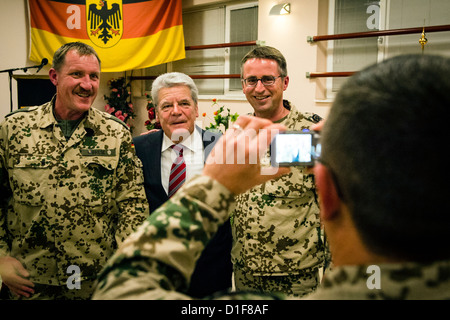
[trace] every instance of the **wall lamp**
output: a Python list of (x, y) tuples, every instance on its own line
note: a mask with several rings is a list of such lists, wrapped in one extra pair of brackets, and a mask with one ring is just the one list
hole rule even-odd
[(283, 4), (278, 4), (273, 6), (270, 11), (269, 15), (285, 15), (290, 14), (291, 10), (290, 5), (290, 3), (281, 3)]

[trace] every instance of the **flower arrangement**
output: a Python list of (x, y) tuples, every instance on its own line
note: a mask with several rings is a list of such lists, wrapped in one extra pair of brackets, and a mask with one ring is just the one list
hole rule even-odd
[(133, 105), (131, 102), (131, 93), (129, 89), (130, 84), (126, 84), (124, 76), (116, 79), (112, 79), (108, 81), (108, 86), (110, 90), (110, 96), (104, 95), (104, 100), (108, 101), (105, 107), (105, 111), (110, 114), (114, 116), (122, 121), (131, 129), (132, 129), (131, 121), (134, 115), (133, 110)]
[(151, 100), (149, 95), (146, 93), (145, 95), (147, 99), (147, 106), (148, 116), (148, 120), (145, 121), (145, 125), (147, 129), (148, 130), (157, 129), (161, 129), (161, 125), (160, 124), (156, 119), (156, 112), (155, 107)]
[[(205, 127), (206, 130), (220, 131), (223, 133), (228, 129), (229, 125), (237, 119), (239, 115), (238, 113), (231, 114), (230, 108), (226, 108), (226, 112), (225, 110), (225, 106), (219, 106), (217, 99), (212, 99), (213, 104), (212, 105), (213, 109), (215, 107), (220, 107), (213, 113), (214, 115), (214, 122), (211, 122), (209, 126)], [(204, 118), (206, 117), (206, 113), (201, 114)], [(224, 129), (224, 131), (221, 130), (222, 126)]]

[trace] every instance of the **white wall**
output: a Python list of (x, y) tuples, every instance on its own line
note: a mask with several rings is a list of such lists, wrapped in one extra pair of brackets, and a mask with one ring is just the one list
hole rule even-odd
[[(35, 65), (27, 59), (28, 42), (25, 36), (28, 28), (28, 23), (26, 5), (26, 0), (12, 1), (4, 0), (0, 0), (0, 37), (2, 45), (0, 52), (0, 70)], [(0, 120), (10, 111), (9, 78), (7, 73), (0, 73)], [(14, 108), (17, 109), (17, 98), (13, 102)], [(13, 96), (14, 98), (17, 94), (14, 89)], [(16, 72), (13, 74), (22, 74), (24, 73)], [(12, 82), (15, 86), (15, 81), (13, 78)]]
[[(291, 14), (284, 16), (269, 16), (269, 12), (272, 6), (283, 1), (259, 0), (259, 40), (264, 40), (267, 45), (277, 47), (285, 56), (287, 60), (290, 79), (289, 87), (284, 96), (293, 102), (301, 111), (314, 112), (325, 117), (329, 108), (329, 103), (315, 102), (316, 92), (316, 80), (308, 80), (305, 75), (307, 71), (316, 71), (318, 47), (307, 43), (306, 38), (317, 34), (319, 15), (319, 0), (290, 0), (291, 6)], [(12, 68), (29, 66), (39, 64), (29, 60), (28, 56), (30, 48), (28, 13), (26, 0), (0, 0), (0, 38), (2, 42), (2, 49), (0, 53), (0, 70)], [(142, 90), (139, 81), (134, 81), (132, 85), (133, 99), (136, 114), (134, 135), (145, 131), (144, 124), (146, 117), (146, 100), (141, 97)], [(10, 111), (9, 99), (8, 74), (0, 74), (0, 121)], [(100, 89), (94, 107), (103, 110), (104, 104), (103, 95), (108, 94), (107, 81), (112, 78), (123, 76), (125, 73), (102, 73)], [(251, 107), (246, 101), (231, 101), (223, 100), (219, 102), (230, 108), (232, 112), (243, 114), (253, 111)], [(199, 103), (200, 115), (199, 121), (203, 120), (201, 114), (206, 111), (210, 115), (212, 101), (202, 99)], [(183, 0), (183, 6), (202, 5), (224, 1), (200, 0)], [(13, 80), (14, 109), (17, 109), (17, 103), (15, 87), (15, 80)], [(46, 66), (38, 74), (47, 75), (50, 67)], [(133, 71), (133, 75), (140, 75), (140, 70)], [(37, 69), (31, 69), (28, 74), (34, 74)], [(206, 119), (203, 124), (207, 125), (211, 119)], [(21, 71), (14, 74), (23, 74)]]
[[(285, 97), (293, 103), (296, 107), (305, 112), (313, 112), (325, 117), (329, 109), (329, 103), (321, 103), (315, 101), (316, 93), (316, 80), (311, 80), (305, 77), (307, 72), (315, 72), (316, 70), (318, 47), (307, 42), (307, 36), (313, 36), (318, 34), (319, 12), (319, 0), (295, 0), (285, 1), (259, 0), (259, 36), (260, 40), (265, 40), (266, 44), (277, 48), (282, 52), (287, 61), (290, 80), (289, 86), (285, 93)], [(283, 2), (290, 2), (291, 6), (291, 15), (273, 16), (269, 15), (270, 10), (274, 5)], [(320, 19), (326, 19), (326, 16)]]

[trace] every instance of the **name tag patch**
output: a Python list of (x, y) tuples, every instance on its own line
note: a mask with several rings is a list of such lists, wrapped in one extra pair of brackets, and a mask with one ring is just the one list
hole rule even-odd
[(82, 156), (116, 156), (116, 149), (81, 149), (81, 152)]

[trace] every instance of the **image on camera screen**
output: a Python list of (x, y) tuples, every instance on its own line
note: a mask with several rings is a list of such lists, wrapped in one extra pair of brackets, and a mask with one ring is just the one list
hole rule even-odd
[(276, 162), (281, 163), (300, 162), (306, 162), (308, 163), (312, 161), (311, 151), (312, 143), (312, 136), (308, 134), (283, 134), (277, 136), (276, 147), (277, 150), (276, 155)]

